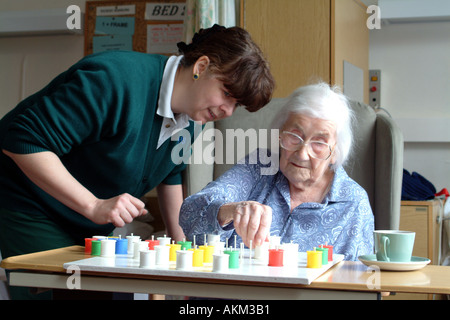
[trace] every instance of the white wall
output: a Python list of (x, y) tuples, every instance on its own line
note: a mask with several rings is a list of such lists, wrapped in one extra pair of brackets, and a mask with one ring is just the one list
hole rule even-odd
[(370, 35), (370, 58), (369, 65), (370, 69), (381, 69), (381, 107), (385, 108), (398, 122), (404, 132), (405, 138), (404, 168), (411, 172), (416, 171), (432, 182), (439, 191), (445, 187), (450, 190), (450, 40), (450, 21), (442, 22), (423, 22), (382, 25), (381, 30), (371, 30)]
[[(83, 56), (84, 44), (84, 37), (75, 35), (64, 35), (48, 36), (16, 37), (0, 37), (0, 118), (15, 106), (21, 100), (40, 89), (57, 75), (69, 67)], [(24, 0), (0, 0), (0, 11), (4, 12), (13, 11), (29, 11), (33, 10), (66, 8), (72, 4), (78, 5), (83, 13), (85, 6), (85, 0), (42, 0), (38, 1)]]

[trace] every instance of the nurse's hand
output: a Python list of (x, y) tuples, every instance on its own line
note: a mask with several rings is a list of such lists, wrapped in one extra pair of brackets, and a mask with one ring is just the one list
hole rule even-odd
[(128, 194), (123, 194), (110, 199), (103, 200), (99, 199), (72, 176), (55, 153), (48, 151), (26, 154), (16, 154), (5, 150), (1, 150), (12, 159), (30, 180), (43, 190), (68, 207), (79, 213), (97, 224), (104, 224), (111, 223), (118, 227), (122, 227), (127, 223), (132, 222), (134, 218), (147, 213), (144, 203), (140, 200)]
[(95, 223), (102, 224), (112, 223), (115, 227), (123, 227), (124, 225), (132, 222), (134, 218), (149, 213), (145, 208), (145, 204), (139, 199), (126, 193), (110, 199), (102, 200), (104, 199), (96, 199), (85, 216)]
[(269, 206), (253, 201), (245, 201), (241, 202), (229, 203), (224, 205), (219, 209), (218, 218), (219, 223), (222, 227), (232, 221), (237, 234), (241, 237), (245, 245), (249, 247), (251, 239), (253, 246), (260, 245), (268, 238), (270, 232), (270, 228), (272, 220), (272, 210)]

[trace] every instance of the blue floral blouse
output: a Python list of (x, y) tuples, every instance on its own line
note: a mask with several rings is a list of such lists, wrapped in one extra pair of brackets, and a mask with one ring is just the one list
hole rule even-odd
[[(322, 203), (304, 203), (291, 210), (290, 205), (290, 196), (288, 180), (280, 171), (272, 175), (261, 175), (261, 169), (267, 166), (258, 161), (255, 165), (247, 161), (243, 164), (237, 164), (225, 173), (215, 181), (211, 182), (201, 191), (187, 198), (182, 205), (180, 215), (180, 224), (187, 238), (191, 240), (196, 236), (196, 244), (201, 244), (205, 234), (219, 234), (223, 242), (227, 237), (233, 246), (235, 231), (232, 223), (222, 229), (217, 220), (218, 210), (224, 203), (244, 201), (256, 201), (271, 207), (273, 212), (270, 236), (280, 236), (282, 243), (298, 243), (300, 252), (304, 252), (326, 243), (333, 246), (334, 253), (344, 254), (346, 260), (357, 260), (359, 255), (373, 254), (373, 240), (374, 218), (366, 191), (347, 175), (344, 169), (340, 167), (335, 171), (335, 175), (331, 188)], [(238, 247), (242, 241), (238, 235), (236, 239)]]

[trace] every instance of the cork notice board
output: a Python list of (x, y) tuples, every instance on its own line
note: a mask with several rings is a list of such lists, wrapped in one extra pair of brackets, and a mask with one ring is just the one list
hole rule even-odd
[(125, 50), (149, 53), (165, 54), (169, 55), (177, 52), (176, 42), (182, 41), (185, 11), (185, 0), (149, 0), (145, 1), (139, 0), (123, 0), (121, 1), (87, 1), (85, 17), (85, 46), (84, 51), (85, 55), (108, 50)]

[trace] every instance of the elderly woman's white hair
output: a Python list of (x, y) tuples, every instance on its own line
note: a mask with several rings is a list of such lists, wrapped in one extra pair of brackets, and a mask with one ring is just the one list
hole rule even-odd
[(331, 166), (333, 170), (343, 165), (347, 160), (350, 154), (353, 141), (352, 127), (353, 113), (349, 106), (348, 99), (343, 95), (338, 87), (331, 87), (325, 83), (320, 83), (309, 85), (299, 88), (293, 92), (286, 103), (274, 119), (272, 123), (272, 128), (281, 130), (291, 113), (302, 114), (310, 117), (333, 121), (337, 125), (336, 134), (336, 139), (337, 143), (334, 150), (336, 162)]

